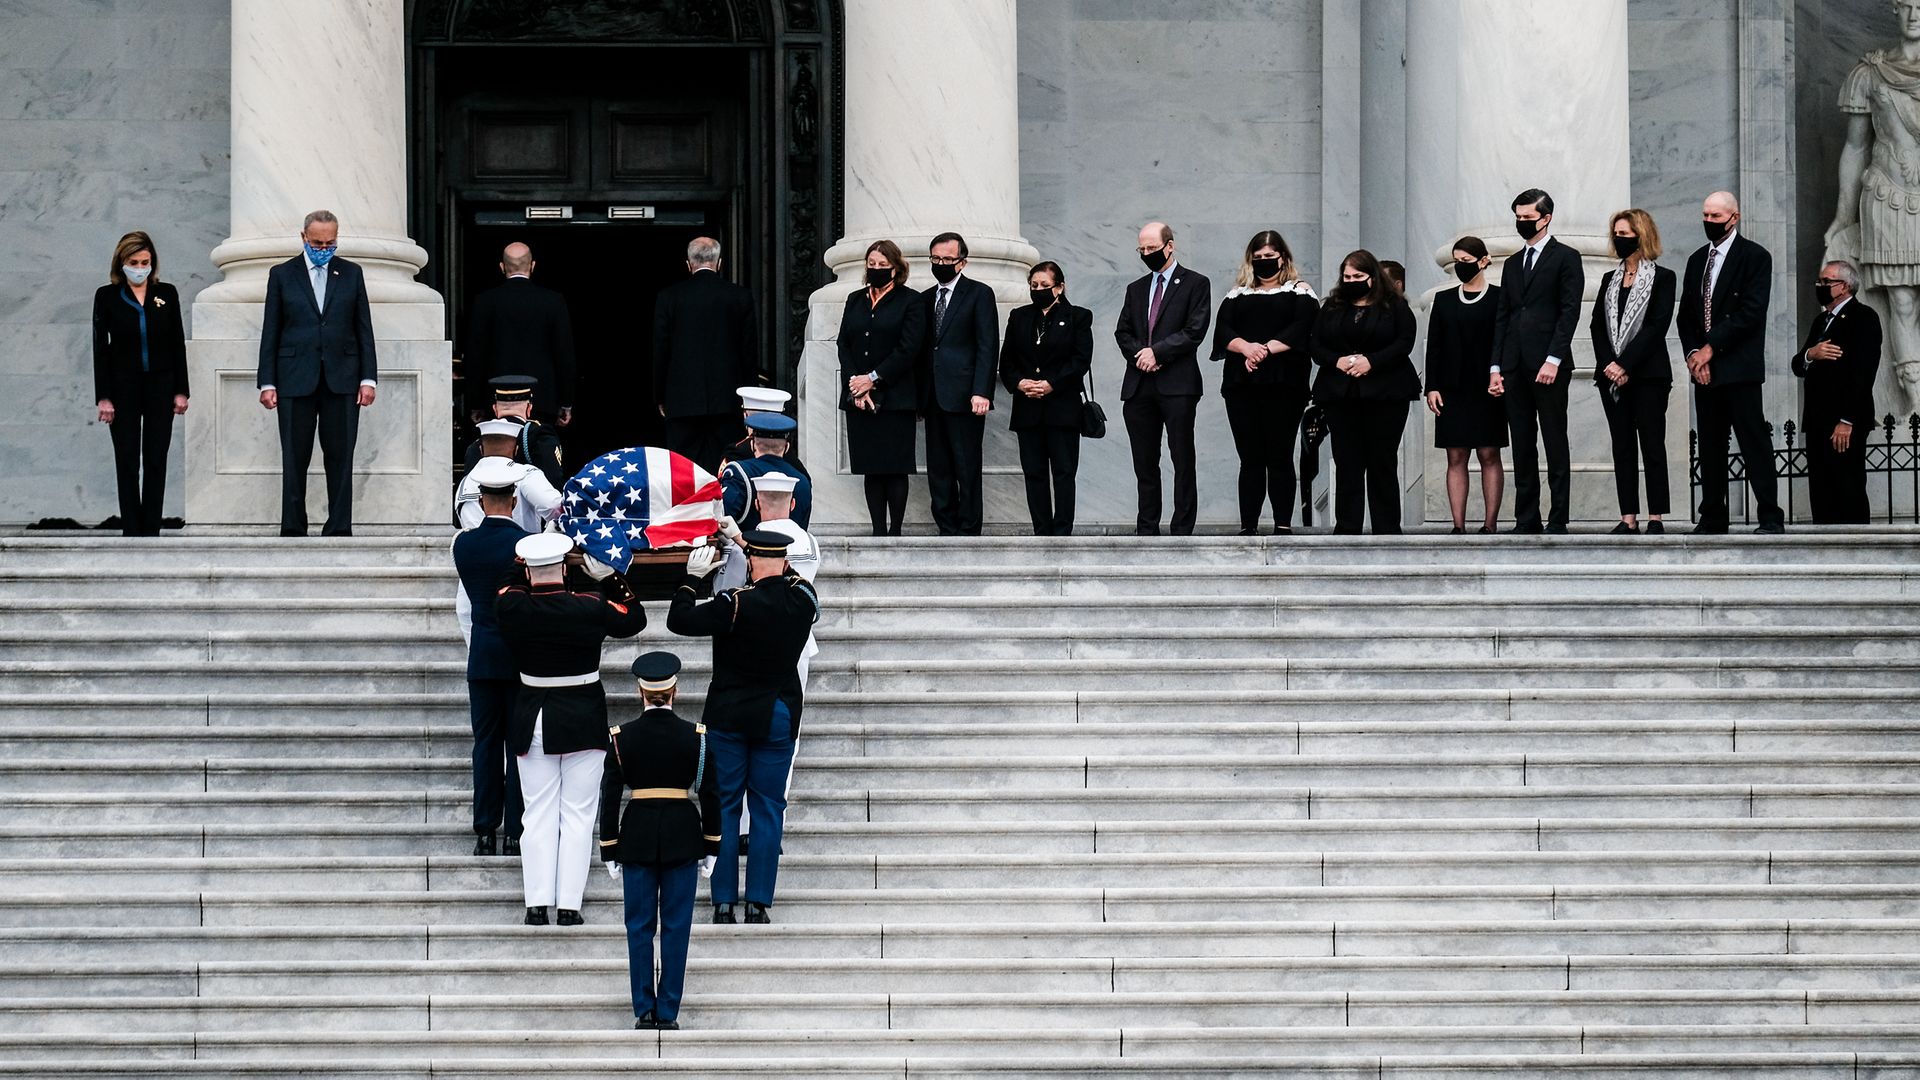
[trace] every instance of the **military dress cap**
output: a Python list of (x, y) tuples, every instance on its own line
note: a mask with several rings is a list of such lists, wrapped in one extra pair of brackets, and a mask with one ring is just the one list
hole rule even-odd
[(777, 389), (753, 386), (743, 386), (736, 389), (743, 409), (750, 411), (781, 412), (793, 396), (788, 392)]
[(575, 541), (565, 534), (556, 532), (544, 532), (528, 536), (515, 543), (515, 553), (529, 567), (538, 567), (556, 565), (562, 562), (575, 548)]
[(523, 425), (514, 419), (488, 419), (477, 424), (479, 433), (483, 437), (493, 436), (500, 437), (518, 438)]
[(523, 468), (509, 458), (496, 456), (482, 457), (467, 474), (484, 493), (497, 494), (513, 493), (523, 474)]
[(783, 472), (771, 471), (759, 475), (751, 479), (755, 492), (780, 493), (793, 494), (801, 478)]
[(641, 688), (650, 691), (663, 691), (674, 687), (683, 663), (674, 653), (663, 651), (653, 651), (641, 654), (633, 663), (631, 669)]
[(745, 531), (742, 536), (748, 556), (770, 558), (784, 558), (792, 541), (786, 534), (769, 530), (754, 529)]
[(539, 379), (532, 376), (520, 375), (502, 375), (489, 379), (489, 385), (493, 388), (494, 400), (498, 402), (517, 402), (530, 400)]
[(788, 438), (797, 430), (797, 422), (792, 418), (780, 413), (772, 412), (754, 412), (746, 416), (746, 427), (755, 436), (775, 438)]

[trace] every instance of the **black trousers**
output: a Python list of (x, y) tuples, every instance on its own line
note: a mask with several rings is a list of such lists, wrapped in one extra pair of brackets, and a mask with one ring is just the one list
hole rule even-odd
[(1662, 516), (1670, 512), (1666, 448), (1664, 443), (1667, 405), (1671, 383), (1644, 383), (1630, 380), (1616, 402), (1608, 384), (1600, 387), (1600, 396), (1610, 435), (1619, 509), (1622, 515), (1639, 514), (1639, 461), (1644, 456), (1647, 494), (1647, 513)]
[(1323, 406), (1327, 419), (1335, 468), (1335, 533), (1360, 534), (1364, 515), (1371, 511), (1374, 534), (1397, 534), (1401, 532), (1401, 491), (1397, 471), (1401, 442), (1409, 406), (1405, 400), (1352, 400), (1328, 401)]
[(515, 756), (507, 752), (506, 742), (518, 686), (518, 680), (494, 679), (469, 679), (470, 717), (473, 736), (472, 762), (473, 782), (473, 830), (478, 835), (491, 835), (504, 825), (507, 836), (517, 838), (522, 834), (523, 799)]
[(1771, 443), (1763, 411), (1763, 384), (1754, 382), (1729, 385), (1695, 386), (1695, 399), (1699, 434), (1698, 453), (1702, 490), (1698, 517), (1700, 525), (1722, 529), (1729, 524), (1728, 493), (1728, 463), (1730, 436), (1738, 439), (1759, 525), (1783, 525), (1784, 517), (1778, 501), (1777, 480)]
[(124, 536), (156, 536), (160, 534), (168, 457), (173, 430), (173, 392), (170, 377), (153, 376), (140, 381), (119, 383), (112, 390), (115, 418), (108, 427), (114, 454), (120, 517)]
[(322, 535), (340, 535), (352, 532), (352, 472), (359, 414), (357, 392), (345, 394), (319, 393), (297, 397), (280, 397), (277, 409), (282, 452), (283, 484), (281, 535), (305, 535), (308, 524), (306, 510), (307, 471), (312, 458), (316, 426), (322, 451), (327, 491), (328, 514)]
[(1142, 385), (1123, 405), (1123, 415), (1129, 439), (1137, 487), (1137, 528), (1158, 532), (1162, 510), (1160, 455), (1163, 429), (1174, 472), (1173, 510), (1169, 530), (1174, 535), (1191, 535), (1197, 518), (1197, 495), (1195, 425), (1198, 397), (1193, 395), (1162, 396), (1151, 385)]
[(1238, 500), (1242, 530), (1257, 529), (1264, 504), (1271, 500), (1275, 526), (1291, 526), (1296, 500), (1294, 455), (1300, 423), (1309, 399), (1306, 390), (1277, 386), (1245, 386), (1225, 395), (1226, 410), (1239, 461)]
[(744, 423), (738, 412), (726, 414), (670, 417), (665, 420), (665, 432), (667, 448), (690, 459), (709, 472), (717, 474), (722, 456), (739, 440), (744, 432)]
[(1078, 427), (1041, 426), (1016, 431), (1020, 461), (1024, 476), (1027, 503), (1035, 535), (1072, 535), (1081, 434)]
[(929, 483), (931, 513), (940, 535), (981, 535), (983, 518), (982, 474), (985, 416), (945, 411), (935, 406), (925, 414), (926, 468)]
[(1517, 369), (1506, 373), (1504, 396), (1510, 430), (1515, 479), (1515, 524), (1528, 529), (1541, 525), (1539, 451), (1543, 444), (1546, 457), (1550, 503), (1546, 524), (1564, 527), (1570, 518), (1570, 458), (1567, 413), (1570, 373), (1562, 370), (1553, 384), (1541, 385), (1525, 372)]
[(1849, 449), (1844, 453), (1833, 450), (1830, 439), (1838, 418), (1806, 417), (1804, 434), (1808, 461), (1808, 486), (1812, 521), (1817, 524), (1869, 524), (1871, 520), (1865, 461), (1865, 440), (1874, 428), (1855, 424)]

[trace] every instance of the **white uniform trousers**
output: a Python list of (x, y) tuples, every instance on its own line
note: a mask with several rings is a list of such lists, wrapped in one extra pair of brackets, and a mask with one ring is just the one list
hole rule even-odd
[(524, 805), (521, 851), (525, 907), (554, 907), (577, 912), (581, 907), (595, 843), (595, 827), (605, 751), (596, 749), (553, 755), (542, 752), (544, 713), (537, 715), (529, 753), (518, 757)]

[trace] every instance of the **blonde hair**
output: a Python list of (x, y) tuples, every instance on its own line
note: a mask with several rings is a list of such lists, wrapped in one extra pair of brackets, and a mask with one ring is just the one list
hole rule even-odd
[(1280, 257), (1281, 265), (1279, 278), (1282, 285), (1298, 280), (1298, 274), (1292, 253), (1281, 234), (1274, 230), (1261, 230), (1249, 240), (1236, 273), (1236, 284), (1242, 288), (1253, 288), (1257, 284), (1252, 269), (1253, 252), (1263, 247), (1273, 247)]
[(1645, 260), (1656, 260), (1663, 251), (1657, 227), (1651, 215), (1643, 209), (1630, 208), (1615, 212), (1609, 220), (1608, 231), (1610, 236), (1618, 222), (1626, 220), (1639, 240), (1638, 254)]
[(150, 236), (144, 231), (136, 230), (124, 234), (115, 245), (110, 267), (110, 280), (113, 284), (124, 287), (127, 283), (122, 267), (127, 260), (142, 251), (148, 252), (151, 257), (152, 270), (148, 279), (148, 285), (158, 282), (158, 255)]

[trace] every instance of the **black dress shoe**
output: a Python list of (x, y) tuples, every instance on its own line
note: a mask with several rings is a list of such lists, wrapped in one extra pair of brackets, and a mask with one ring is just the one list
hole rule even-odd
[(1529, 525), (1516, 524), (1507, 531), (1512, 534), (1539, 534), (1544, 532), (1543, 526), (1537, 523)]
[(510, 836), (504, 839), (501, 851), (502, 856), (520, 856), (520, 847), (519, 838)]
[(583, 925), (584, 921), (579, 911), (567, 909), (558, 909), (556, 923), (561, 926), (572, 926)]
[(1450, 535), (1461, 535), (1465, 534), (1465, 528), (1461, 525), (1455, 525), (1450, 530)]
[(1564, 524), (1549, 524), (1544, 530), (1546, 534), (1559, 535), (1564, 535), (1568, 534), (1568, 527)]
[(732, 904), (715, 904), (712, 919), (712, 924), (736, 924), (736, 919)]
[(1285, 524), (1276, 524), (1273, 530), (1273, 535), (1291, 535), (1293, 532), (1292, 526)]
[(1610, 531), (1610, 535), (1618, 535), (1639, 534), (1640, 529), (1635, 525), (1623, 521), (1616, 524)]
[(1253, 527), (1247, 527), (1239, 530), (1237, 535), (1243, 537), (1257, 535), (1257, 528)]
[(1784, 534), (1786, 530), (1783, 523), (1764, 523), (1755, 528), (1754, 532), (1760, 534), (1777, 535)]
[(1644, 528), (1644, 533), (1651, 535), (1660, 534), (1664, 534), (1664, 526), (1661, 520), (1655, 519), (1647, 522)]
[(527, 907), (524, 922), (525, 925), (543, 926), (549, 923), (546, 906)]
[(1491, 524), (1484, 524), (1477, 530), (1478, 534), (1487, 535), (1497, 534), (1498, 530), (1497, 527)]
[(1156, 536), (1160, 535), (1160, 531), (1158, 527), (1138, 526), (1133, 533), (1137, 536)]
[(750, 846), (751, 838), (750, 834), (740, 834), (738, 853), (740, 857), (747, 857), (750, 853)]
[(667, 1031), (676, 1031), (680, 1029), (676, 1019), (660, 1020), (656, 1019), (654, 1026), (656, 1030)]
[(492, 856), (496, 854), (496, 839), (493, 833), (477, 835), (473, 856)]
[(1696, 535), (1726, 535), (1729, 531), (1727, 526), (1723, 524), (1711, 524), (1703, 522), (1695, 525), (1691, 531)]
[(656, 1030), (658, 1024), (655, 1013), (650, 1010), (636, 1018), (633, 1026), (634, 1030)]
[(752, 902), (747, 902), (744, 921), (748, 924), (771, 924), (771, 920), (765, 905)]

